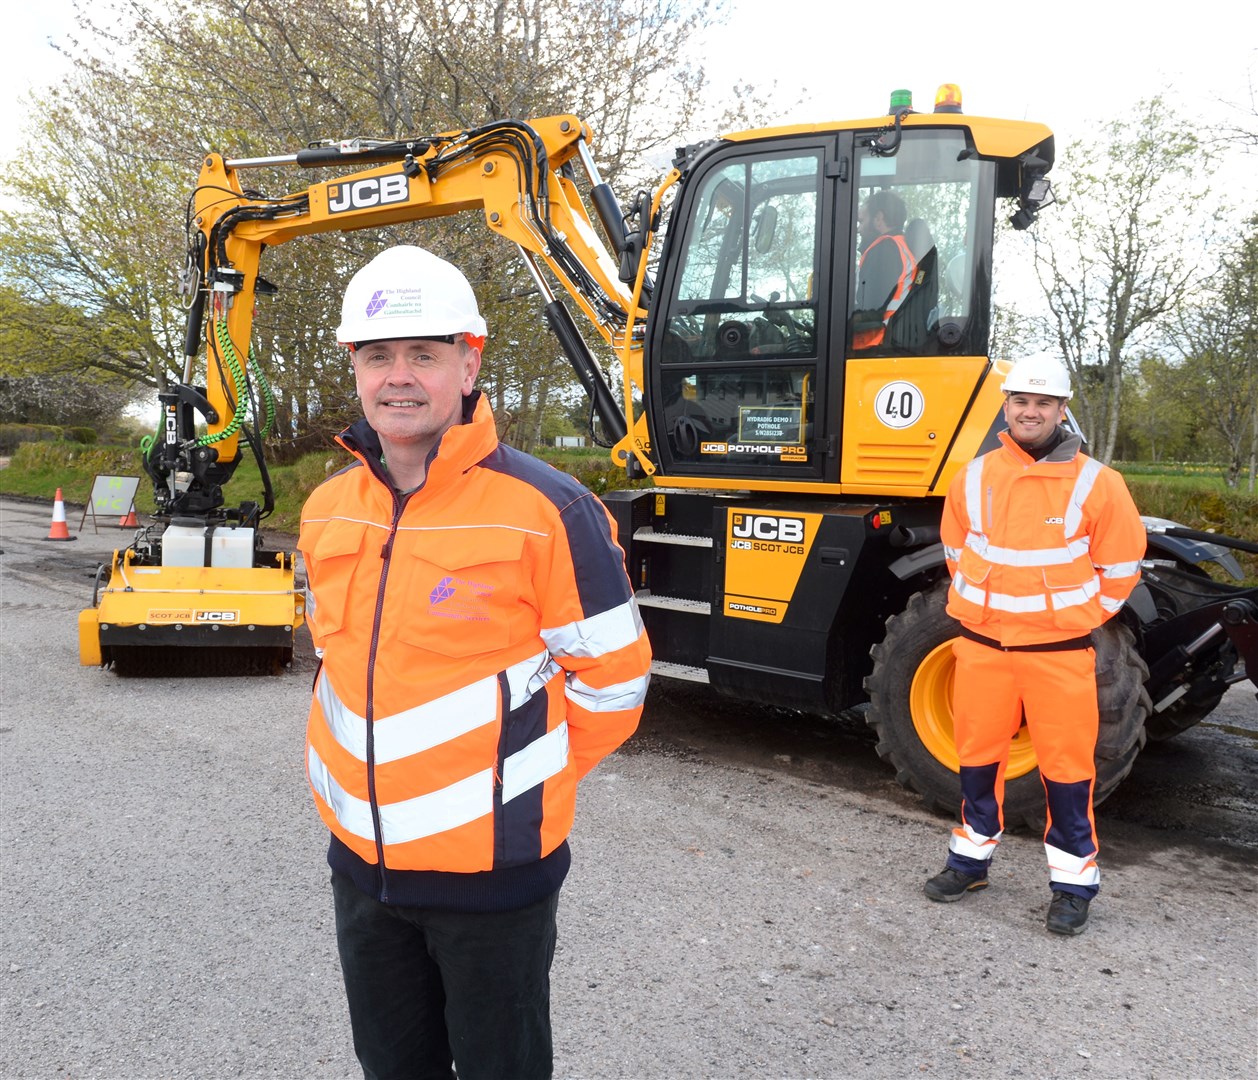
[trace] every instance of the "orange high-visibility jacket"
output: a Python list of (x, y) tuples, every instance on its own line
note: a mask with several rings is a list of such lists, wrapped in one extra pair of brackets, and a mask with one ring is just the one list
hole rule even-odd
[(1006, 646), (1040, 644), (1083, 636), (1117, 613), (1137, 583), (1146, 546), (1146, 532), (1121, 475), (1080, 452), (1080, 437), (1070, 434), (1040, 462), (1025, 453), (1005, 431), (999, 436), (1003, 446), (973, 461), (955, 477), (948, 493), (940, 530), (951, 581), (947, 611), (974, 632)]
[(468, 873), (521, 866), (553, 853), (570, 833), (577, 781), (634, 732), (644, 700), (651, 654), (605, 506), (576, 481), (526, 454), (499, 445), (489, 406), (478, 392), (465, 402), (465, 422), (445, 433), (419, 490), (396, 497), (381, 466), (379, 441), (364, 419), (342, 433), (340, 442), (359, 459), (314, 490), (303, 511), (300, 540), (312, 600), (307, 620), (322, 657), (307, 726), (307, 773), (318, 811), (336, 838), (363, 861), (394, 870)]
[[(879, 245), (889, 245), (895, 248), (900, 262), (900, 271), (882, 317), (883, 325), (872, 329), (856, 331), (853, 336), (853, 349), (866, 349), (881, 344), (885, 336), (886, 324), (899, 308), (910, 291), (917, 268), (917, 261), (904, 236), (900, 234), (886, 233), (876, 238), (863, 253), (861, 260), (862, 267)], [(880, 304), (883, 299), (880, 295), (877, 300)]]

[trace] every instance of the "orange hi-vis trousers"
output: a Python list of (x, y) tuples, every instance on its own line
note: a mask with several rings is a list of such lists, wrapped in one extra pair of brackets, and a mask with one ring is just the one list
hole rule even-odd
[(973, 876), (984, 877), (1003, 829), (1003, 794), (1011, 739), (1019, 731), (1024, 713), (1046, 792), (1047, 824), (1044, 841), (1052, 888), (1090, 898), (1099, 891), (1098, 848), (1092, 804), (1099, 719), (1095, 673), (1095, 652), (1091, 647), (1032, 652), (1000, 648), (960, 637), (952, 645), (956, 662), (953, 696), (954, 730), (959, 757), (962, 794), (962, 826), (953, 831), (947, 866)]

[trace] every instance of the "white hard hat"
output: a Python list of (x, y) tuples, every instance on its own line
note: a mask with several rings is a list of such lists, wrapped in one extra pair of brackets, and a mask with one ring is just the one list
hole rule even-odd
[(1069, 372), (1061, 361), (1048, 354), (1037, 354), (1016, 361), (1006, 376), (1001, 388), (1005, 393), (1037, 393), (1069, 400), (1072, 396)]
[(344, 295), (340, 325), (336, 329), (337, 342), (348, 345), (369, 341), (440, 337), (462, 333), (483, 339), (487, 333), (486, 323), (480, 315), (475, 295), (465, 276), (450, 263), (417, 246), (401, 245), (384, 250), (357, 272), (349, 282)]

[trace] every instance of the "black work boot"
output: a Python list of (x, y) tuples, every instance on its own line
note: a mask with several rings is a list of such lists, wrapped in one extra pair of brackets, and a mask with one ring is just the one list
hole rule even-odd
[(962, 899), (967, 892), (976, 891), (989, 885), (986, 877), (980, 878), (965, 874), (951, 868), (945, 868), (942, 872), (928, 880), (924, 886), (925, 895), (932, 900), (942, 902), (954, 902)]
[(1070, 893), (1055, 891), (1048, 910), (1046, 924), (1048, 931), (1059, 934), (1070, 935), (1077, 935), (1085, 929), (1088, 917), (1089, 899)]

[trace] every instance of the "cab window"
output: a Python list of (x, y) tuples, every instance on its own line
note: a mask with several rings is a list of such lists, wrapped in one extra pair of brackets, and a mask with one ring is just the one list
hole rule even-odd
[(849, 354), (933, 355), (942, 352), (985, 354), (990, 276), (991, 223), (978, 210), (990, 202), (995, 166), (976, 157), (962, 130), (912, 131), (893, 156), (880, 156), (866, 146), (857, 151), (857, 190), (851, 206), (854, 243), (848, 341)]

